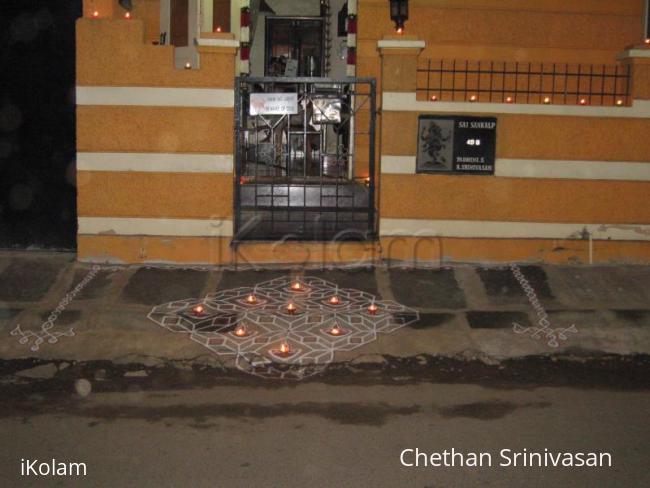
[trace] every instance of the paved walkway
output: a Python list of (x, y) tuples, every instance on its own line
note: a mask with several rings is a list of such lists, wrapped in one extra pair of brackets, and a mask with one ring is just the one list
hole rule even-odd
[[(348, 270), (305, 270), (304, 274), (323, 278), (341, 287), (358, 289), (418, 310), (420, 319), (393, 333), (352, 351), (337, 354), (336, 361), (379, 362), (385, 357), (413, 357), (426, 355), (480, 360), (491, 365), (507, 359), (544, 355), (595, 357), (603, 354), (630, 355), (650, 353), (650, 266), (578, 266), (522, 265), (520, 279), (507, 267), (459, 266), (431, 269), (403, 269), (398, 267)], [(211, 351), (182, 335), (170, 333), (146, 318), (152, 307), (175, 300), (202, 297), (211, 292), (255, 284), (289, 274), (302, 273), (296, 270), (248, 270), (130, 266), (101, 268), (58, 316), (51, 333), (63, 333), (73, 327), (75, 336), (62, 336), (55, 344), (45, 341), (33, 351), (34, 337), (26, 337), (27, 343), (20, 344), (21, 335), (10, 335), (19, 324), (24, 333), (37, 332), (63, 299), (92, 271), (92, 266), (75, 262), (74, 255), (58, 253), (7, 253), (0, 253), (0, 359), (34, 358), (85, 361), (103, 360), (118, 361), (176, 360), (219, 361)], [(538, 316), (548, 312), (549, 327), (556, 330), (557, 348), (546, 331), (539, 331)]]

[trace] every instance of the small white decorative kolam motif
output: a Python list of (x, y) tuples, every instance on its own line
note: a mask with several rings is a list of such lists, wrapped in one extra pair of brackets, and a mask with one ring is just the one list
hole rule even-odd
[(252, 287), (243, 287), (210, 293), (205, 298), (180, 300), (156, 306), (148, 315), (149, 319), (170, 331), (188, 334), (192, 340), (204, 346), (216, 354), (233, 359), (237, 368), (247, 373), (266, 378), (301, 379), (323, 371), (333, 360), (337, 351), (350, 351), (376, 340), (379, 334), (389, 334), (419, 319), (418, 312), (395, 302), (380, 299), (369, 293), (354, 289), (340, 288), (335, 284), (317, 277), (309, 276), (297, 278), (286, 276), (257, 284)]

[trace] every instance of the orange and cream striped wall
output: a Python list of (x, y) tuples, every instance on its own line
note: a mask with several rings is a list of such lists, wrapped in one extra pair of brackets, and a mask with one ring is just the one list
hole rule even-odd
[[(620, 54), (620, 62), (631, 64), (633, 73), (631, 103), (627, 106), (598, 107), (594, 106), (419, 101), (415, 91), (417, 59), (426, 48), (423, 40), (388, 38), (377, 43), (381, 53), (384, 90), (382, 94), (381, 149), (380, 228), (383, 256), (390, 259), (421, 259), (455, 261), (541, 260), (555, 262), (650, 262), (650, 137), (650, 101), (645, 84), (638, 81), (650, 73), (650, 50), (639, 46)], [(488, 115), (497, 117), (496, 171), (494, 176), (442, 175), (415, 174), (417, 146), (417, 122), (419, 114), (453, 114)]]
[(136, 14), (152, 2), (134, 1), (134, 15), (129, 19), (123, 19), (108, 10), (115, 2), (107, 2), (102, 11), (106, 16), (93, 17), (91, 10), (77, 22), (77, 124), (78, 254), (79, 260), (137, 262), (149, 261), (196, 262), (220, 262), (229, 260), (229, 245), (232, 235), (232, 215), (233, 121), (235, 58), (238, 44), (229, 34), (215, 34), (199, 41), (200, 66), (196, 69), (178, 70), (174, 68), (173, 46), (154, 45), (148, 38), (146, 23)]

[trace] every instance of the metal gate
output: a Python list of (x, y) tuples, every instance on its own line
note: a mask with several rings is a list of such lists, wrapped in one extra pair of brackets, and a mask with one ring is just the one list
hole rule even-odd
[(375, 188), (375, 136), (376, 90), (374, 79), (354, 78), (338, 81), (325, 78), (243, 77), (236, 80), (235, 105), (235, 151), (236, 173), (234, 188), (235, 242), (246, 240), (372, 240), (376, 238), (377, 220)]

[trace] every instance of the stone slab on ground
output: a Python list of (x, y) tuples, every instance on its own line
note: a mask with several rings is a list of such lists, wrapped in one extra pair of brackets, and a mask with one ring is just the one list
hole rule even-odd
[(647, 308), (650, 303), (650, 266), (608, 266), (574, 267), (547, 266), (549, 282), (560, 301), (574, 308)]
[(307, 271), (307, 275), (317, 277), (333, 283), (337, 285), (341, 288), (350, 288), (360, 290), (380, 297), (374, 269), (361, 268), (354, 270), (334, 270), (312, 271)]
[[(86, 300), (97, 299), (103, 296), (109, 289), (113, 283), (111, 278), (116, 272), (107, 270), (105, 271), (99, 271), (89, 283), (75, 296), (75, 300)], [(66, 293), (73, 291), (76, 286), (80, 284), (87, 275), (91, 272), (91, 268), (81, 268), (75, 270), (74, 278)]]
[(644, 309), (631, 309), (619, 310), (611, 310), (611, 312), (617, 321), (628, 326), (635, 326), (650, 327), (650, 310)]
[(457, 309), (465, 307), (465, 300), (463, 292), (459, 286), (452, 269), (390, 269), (389, 273), (391, 288), (396, 301), (406, 306), (424, 309)]
[[(485, 288), (489, 301), (494, 305), (523, 304), (528, 303), (528, 299), (520, 284), (514, 276), (512, 270), (508, 268), (478, 268), (477, 272)], [(521, 266), (520, 270), (536, 293), (541, 303), (547, 303), (552, 302), (555, 298), (548, 283), (548, 279), (544, 269), (538, 266)]]
[(414, 329), (421, 330), (435, 328), (440, 327), (446, 324), (450, 323), (455, 319), (456, 315), (452, 313), (421, 313), (418, 321), (411, 322), (407, 327)]
[(59, 260), (52, 260), (44, 258), (17, 258), (10, 263), (0, 274), (0, 300), (5, 301), (25, 301), (34, 302), (43, 299), (57, 279), (65, 264)]
[(258, 271), (254, 270), (244, 270), (240, 271), (224, 270), (221, 278), (218, 284), (218, 289), (223, 290), (242, 287), (252, 287), (259, 283), (271, 280), (292, 274), (291, 270), (262, 270)]
[(527, 314), (523, 312), (513, 311), (468, 311), (466, 314), (469, 326), (473, 329), (512, 329), (514, 322), (525, 327), (530, 327), (530, 322)]
[[(177, 300), (200, 297), (209, 275), (207, 271), (183, 269), (173, 269), (139, 268), (131, 277), (122, 291), (121, 298), (124, 302), (147, 305), (155, 305)], [(166, 286), (161, 286), (162, 282)]]
[(4, 308), (0, 307), (0, 330), (2, 330), (11, 323), (11, 322), (16, 316), (22, 312), (22, 309), (16, 308)]

